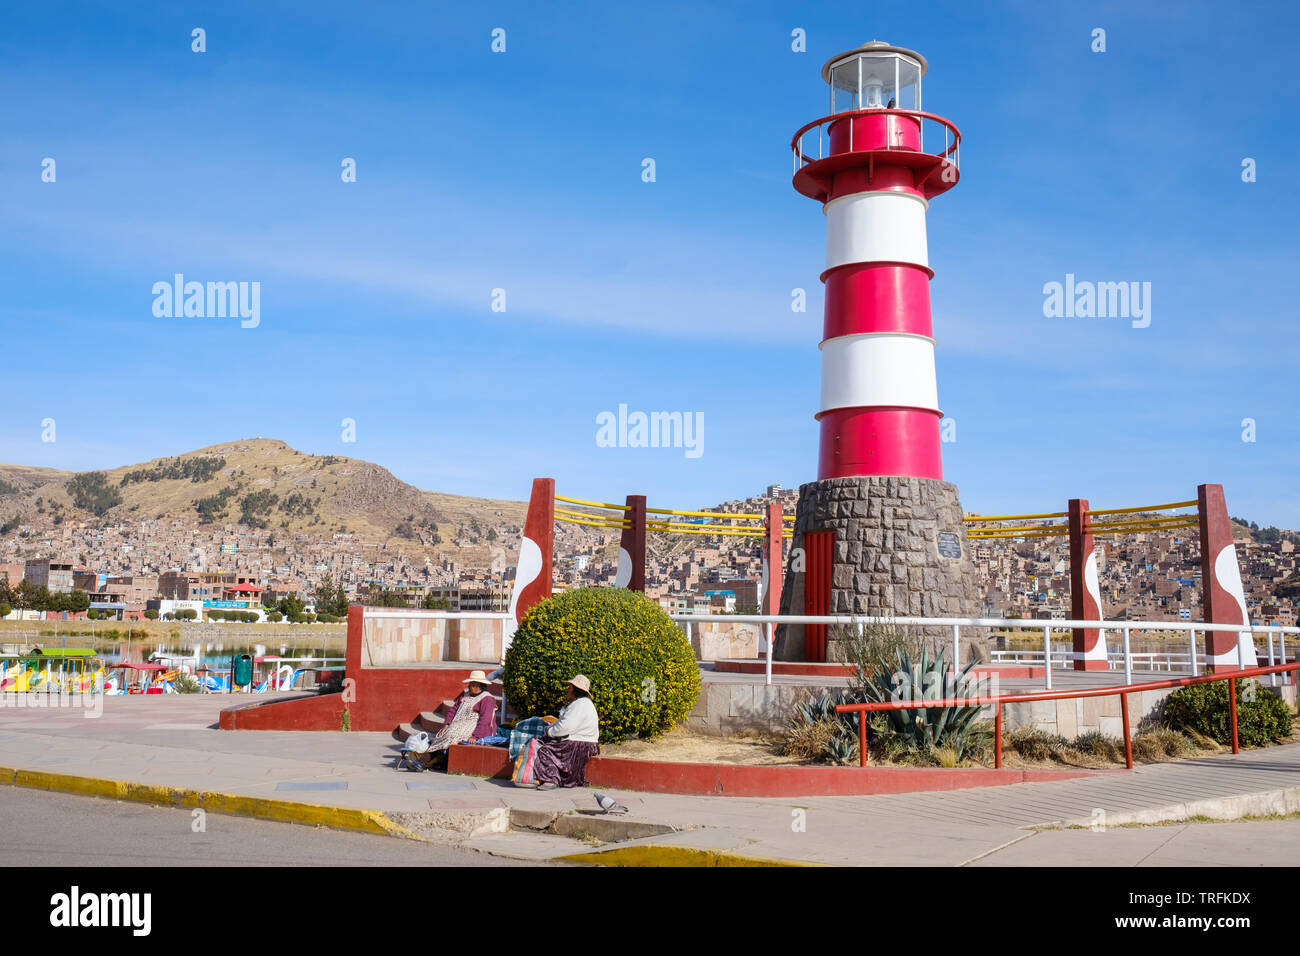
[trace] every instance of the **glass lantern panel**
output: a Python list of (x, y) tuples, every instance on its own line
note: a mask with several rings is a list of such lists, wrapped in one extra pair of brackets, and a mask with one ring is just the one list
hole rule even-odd
[(900, 58), (892, 54), (867, 54), (860, 57), (862, 78), (861, 109), (886, 108), (891, 100), (896, 98), (896, 65)]
[(831, 113), (838, 113), (858, 109), (858, 59), (854, 58), (833, 67), (831, 71)]
[(919, 64), (909, 59), (900, 57), (898, 61), (898, 70), (899, 84), (897, 108), (909, 110), (921, 110), (921, 73)]

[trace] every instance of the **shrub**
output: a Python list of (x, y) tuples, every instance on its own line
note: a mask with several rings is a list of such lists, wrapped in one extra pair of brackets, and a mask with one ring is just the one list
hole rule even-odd
[(182, 673), (176, 675), (172, 682), (173, 689), (180, 694), (191, 694), (200, 692), (200, 687), (196, 678), (191, 675)]
[(278, 610), (272, 610), (267, 612), (266, 616), (268, 621), (272, 623), (278, 623), (283, 620), (283, 616)]
[(1195, 751), (1196, 747), (1195, 743), (1182, 733), (1168, 728), (1160, 728), (1135, 735), (1132, 739), (1134, 759), (1146, 762), (1152, 762), (1185, 756)]
[(159, 614), (158, 610), (154, 609), (148, 609), (144, 612), (144, 616), (149, 620), (156, 620), (159, 618)]
[(1123, 743), (1120, 739), (1106, 736), (1097, 731), (1092, 731), (1079, 736), (1074, 742), (1073, 746), (1079, 753), (1113, 762), (1125, 762), (1125, 756)]
[(843, 691), (834, 696), (825, 694), (818, 698), (807, 697), (795, 705), (785, 737), (780, 746), (780, 753), (813, 761), (845, 765), (859, 763), (860, 750), (855, 714), (837, 714), (834, 710), (835, 704), (853, 703), (855, 698)]
[(652, 737), (670, 729), (694, 707), (700, 688), (699, 670), (692, 650), (684, 635), (658, 604), (641, 594), (621, 588), (590, 587), (566, 592), (544, 600), (529, 611), (516, 631), (507, 654), (503, 682), (507, 698), (521, 717), (555, 713), (565, 704), (564, 684), (578, 672), (590, 677), (593, 697), (600, 719), (601, 742), (617, 742), (632, 736)]
[[(1231, 744), (1231, 733), (1227, 681), (1214, 681), (1179, 688), (1166, 699), (1164, 715), (1167, 723), (1174, 729), (1190, 731), (1207, 736), (1222, 744)], [(1237, 678), (1236, 682), (1239, 744), (1248, 747), (1262, 746), (1290, 735), (1292, 722), (1290, 710), (1286, 703), (1251, 680)]]
[(1064, 737), (1036, 729), (1020, 728), (1010, 732), (1005, 739), (1006, 748), (1014, 751), (1027, 760), (1038, 761), (1061, 760), (1064, 752), (1071, 746)]

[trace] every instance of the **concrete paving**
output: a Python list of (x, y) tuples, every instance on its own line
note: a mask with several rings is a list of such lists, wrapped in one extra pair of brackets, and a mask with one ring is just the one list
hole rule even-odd
[(287, 824), (212, 813), (197, 818), (189, 809), (148, 806), (99, 798), (16, 788), (0, 788), (0, 818), (22, 824), (8, 827), (0, 849), (0, 867), (83, 866), (144, 867), (195, 866), (220, 867), (487, 866), (510, 865), (509, 859), (461, 848), (432, 845), (385, 836)]
[[(1023, 828), (1110, 815), (1139, 813), (1182, 804), (1300, 788), (1300, 743), (1073, 780), (943, 792), (855, 797), (748, 798), (609, 792), (632, 810), (629, 819), (671, 826), (676, 832), (619, 843), (618, 847), (653, 846), (723, 850), (745, 856), (836, 865), (959, 865), (970, 863), (1017, 865), (1032, 851), (1060, 865), (1114, 864), (1121, 858), (1139, 866), (1144, 841), (1127, 830), (1066, 831), (1046, 837)], [(221, 731), (214, 729), (219, 710), (232, 700), (215, 695), (104, 698), (102, 716), (89, 720), (79, 708), (18, 708), (9, 697), (0, 701), (0, 766), (384, 812), (422, 832), (421, 820), (442, 826), (458, 813), (474, 824), (456, 837), (464, 847), (523, 858), (544, 859), (592, 849), (592, 841), (525, 832), (502, 832), (511, 810), (591, 813), (596, 807), (592, 790), (524, 791), (501, 781), (394, 770), (398, 745), (387, 733)], [(1249, 822), (1236, 864), (1258, 859), (1275, 862), (1276, 833)], [(1100, 835), (1116, 844), (1133, 841), (1131, 854), (1081, 854), (1071, 848)], [(1170, 838), (1170, 827), (1152, 828), (1171, 844), (1162, 859), (1193, 845), (1202, 824), (1187, 827), (1187, 837)], [(1294, 829), (1287, 829), (1286, 848), (1295, 847)]]

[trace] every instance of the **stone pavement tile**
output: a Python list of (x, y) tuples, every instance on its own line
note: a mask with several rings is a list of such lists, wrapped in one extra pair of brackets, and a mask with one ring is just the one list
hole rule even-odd
[(319, 781), (279, 781), (274, 788), (278, 791), (322, 791), (345, 790), (349, 787), (346, 781), (329, 782)]
[(410, 790), (432, 790), (447, 791), (466, 790), (473, 791), (477, 789), (471, 781), (454, 778), (436, 777), (414, 780), (405, 781), (405, 789)]
[(1124, 828), (1103, 832), (1086, 830), (1040, 831), (1034, 832), (1010, 846), (1001, 849), (969, 864), (978, 867), (1003, 866), (1135, 866), (1176, 835), (1176, 827), (1155, 827), (1139, 829)]
[(483, 796), (471, 796), (452, 795), (430, 798), (427, 802), (430, 809), (490, 809), (505, 808), (506, 804), (502, 800)]

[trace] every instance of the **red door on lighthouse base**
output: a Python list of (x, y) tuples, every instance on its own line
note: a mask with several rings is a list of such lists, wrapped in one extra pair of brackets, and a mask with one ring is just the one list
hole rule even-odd
[[(830, 609), (835, 534), (833, 530), (808, 532), (804, 539), (806, 562), (804, 581), (804, 614), (812, 616), (827, 615)], [(809, 624), (804, 627), (804, 660), (810, 662), (825, 662), (827, 649), (827, 626), (823, 624)]]

